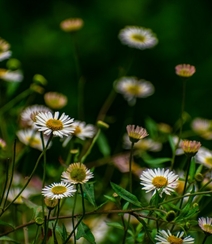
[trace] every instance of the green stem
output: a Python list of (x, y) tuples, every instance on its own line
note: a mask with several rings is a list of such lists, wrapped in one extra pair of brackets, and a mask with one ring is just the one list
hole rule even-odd
[[(75, 208), (76, 207), (76, 203), (78, 192), (78, 183), (76, 186), (76, 192), (74, 196), (74, 203), (72, 211), (72, 216), (74, 216)], [(74, 238), (74, 244), (76, 244), (76, 238), (75, 231), (73, 232)], [(75, 226), (74, 221), (74, 217), (72, 219), (72, 226), (74, 230), (75, 227), (74, 224)]]
[(206, 233), (202, 243), (203, 244), (205, 243), (207, 238), (208, 238), (208, 234), (207, 236)]
[(54, 240), (54, 244), (55, 244), (59, 243), (57, 242), (56, 233), (56, 228), (59, 216), (60, 208), (60, 199), (58, 199), (57, 212), (57, 214), (54, 226), (53, 227), (53, 232)]

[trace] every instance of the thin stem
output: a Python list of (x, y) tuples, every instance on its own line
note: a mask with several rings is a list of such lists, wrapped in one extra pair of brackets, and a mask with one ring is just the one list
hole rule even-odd
[(40, 226), (38, 224), (36, 230), (36, 231), (33, 243), (34, 244), (38, 243), (37, 242), (39, 230)]
[(208, 234), (207, 236), (206, 233), (202, 243), (203, 244), (205, 243), (207, 238), (208, 238)]
[(60, 199), (58, 199), (57, 212), (57, 214), (54, 226), (53, 225), (53, 229), (54, 243), (57, 244), (58, 243), (56, 237), (56, 228), (58, 220), (60, 209)]
[(132, 142), (131, 145), (130, 153), (129, 168), (129, 190), (131, 194), (132, 192), (132, 166), (133, 152), (134, 142)]
[[(74, 196), (74, 203), (72, 211), (72, 216), (74, 216), (75, 209), (76, 205), (76, 203), (78, 192), (78, 183), (76, 186), (76, 192)], [(76, 238), (75, 231), (73, 232), (74, 238), (74, 244), (76, 243)], [(72, 226), (74, 230), (75, 227), (74, 224), (75, 226), (74, 222), (74, 218), (72, 218)]]
[(6, 190), (9, 177), (9, 159), (7, 159), (6, 161), (5, 159), (6, 165), (6, 175), (5, 182), (3, 188), (2, 194), (0, 202), (1, 204), (1, 208), (3, 208), (4, 204), (3, 203), (5, 192)]
[(47, 220), (45, 215), (44, 229), (44, 235), (43, 242), (41, 243), (45, 244), (46, 242), (46, 240), (48, 232), (49, 221), (52, 209), (49, 209), (47, 218)]

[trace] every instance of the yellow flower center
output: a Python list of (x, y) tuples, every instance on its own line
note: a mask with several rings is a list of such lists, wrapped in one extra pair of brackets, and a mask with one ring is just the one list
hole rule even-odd
[(212, 233), (212, 226), (207, 224), (205, 224), (204, 226), (203, 224), (204, 231), (209, 232), (207, 233)]
[(63, 186), (54, 186), (54, 188), (53, 186), (51, 190), (53, 194), (57, 195), (58, 194), (62, 194), (66, 192), (67, 190), (67, 188)]
[(27, 139), (29, 143), (29, 145), (33, 147), (34, 146), (40, 145), (41, 143), (41, 141), (39, 139), (31, 137), (27, 138)]
[(185, 77), (190, 77), (191, 75), (191, 71), (187, 69), (183, 69), (179, 71), (179, 75)]
[(167, 186), (168, 181), (167, 180), (165, 177), (161, 176), (157, 176), (153, 178), (155, 179), (152, 180), (152, 184), (157, 188), (161, 188)]
[(141, 92), (141, 87), (137, 85), (129, 85), (127, 89), (127, 91), (131, 94), (135, 96), (138, 96)]
[(145, 36), (139, 35), (141, 34), (134, 34), (133, 36), (132, 34), (132, 39), (136, 41), (144, 43), (146, 39)]
[(85, 180), (86, 176), (86, 172), (84, 168), (74, 168), (76, 169), (72, 169), (70, 173), (70, 178), (75, 181), (78, 182), (83, 182)]
[(167, 238), (169, 239), (167, 239), (170, 244), (182, 244), (183, 243), (183, 239), (176, 237), (172, 235)]
[(80, 133), (81, 133), (82, 130), (81, 129), (79, 126), (76, 126), (74, 133), (76, 135)]
[(46, 122), (46, 126), (52, 130), (52, 131), (56, 131), (64, 129), (63, 128), (63, 124), (60, 120), (54, 119), (50, 119)]
[(206, 159), (205, 157), (206, 164), (210, 164), (208, 165), (212, 166), (212, 157), (207, 157)]

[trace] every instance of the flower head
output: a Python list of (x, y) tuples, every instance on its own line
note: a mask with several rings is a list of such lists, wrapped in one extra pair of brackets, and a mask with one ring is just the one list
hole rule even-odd
[(185, 77), (191, 77), (196, 71), (195, 66), (193, 66), (189, 64), (180, 64), (175, 67), (175, 71), (178, 76)]
[[(39, 133), (38, 132), (31, 129), (26, 129), (22, 130), (19, 130), (17, 133), (17, 135), (19, 139), (22, 143), (31, 147), (37, 149), (41, 151), (43, 150), (42, 140)], [(44, 138), (44, 146), (48, 145), (47, 144), (48, 139), (45, 136)]]
[(147, 191), (146, 192), (154, 191), (153, 192), (153, 196), (157, 190), (162, 198), (162, 193), (164, 192), (168, 195), (169, 195), (177, 188), (178, 184), (178, 176), (168, 169), (167, 170), (158, 168), (159, 169), (149, 169), (143, 172), (140, 177), (141, 183), (139, 183), (145, 187), (141, 188)]
[(61, 178), (62, 176), (62, 181), (72, 184), (82, 184), (86, 183), (89, 179), (93, 178), (93, 173), (88, 169), (86, 167), (83, 163), (72, 163), (74, 164), (70, 164), (68, 168), (63, 172)]
[(23, 79), (23, 75), (21, 71), (19, 70), (11, 71), (13, 70), (0, 69), (0, 79), (1, 79), (8, 82), (21, 82)]
[(207, 218), (202, 217), (198, 219), (198, 223), (201, 229), (205, 232), (212, 234), (212, 218), (206, 217)]
[(120, 41), (124, 44), (130, 47), (134, 48), (141, 49), (141, 50), (151, 48), (155, 46), (158, 42), (158, 40), (156, 36), (152, 31), (151, 29), (147, 29), (143, 27), (131, 26), (126, 26), (125, 28), (120, 31), (119, 36)]
[(59, 182), (61, 183), (52, 183), (51, 185), (47, 186), (45, 186), (42, 190), (42, 195), (51, 199), (61, 199), (65, 197), (69, 197), (73, 196), (73, 193), (76, 192), (76, 188), (75, 190), (74, 187), (68, 183), (64, 182)]
[(204, 147), (201, 147), (195, 157), (197, 163), (203, 164), (206, 167), (210, 169), (212, 168), (212, 151), (211, 151), (208, 149)]
[(2, 61), (6, 59), (11, 58), (9, 57), (13, 54), (12, 53), (9, 49), (10, 49), (10, 44), (4, 40), (5, 39), (0, 38), (0, 61)]
[(146, 129), (143, 128), (143, 127), (132, 125), (127, 125), (126, 129), (130, 140), (131, 142), (135, 143), (144, 138), (148, 136), (148, 134), (146, 130)]
[(211, 140), (212, 138), (212, 120), (204, 119), (205, 118), (201, 118), (197, 117), (199, 118), (195, 118), (192, 122), (191, 126), (194, 132), (196, 132), (198, 135), (207, 140)]
[(21, 121), (23, 125), (31, 127), (35, 127), (35, 126), (34, 122), (35, 123), (37, 119), (36, 118), (37, 114), (41, 112), (51, 112), (51, 110), (45, 106), (41, 105), (33, 105), (31, 106), (30, 106), (24, 109), (21, 113)]
[(63, 21), (60, 23), (60, 27), (63, 31), (68, 32), (73, 32), (78, 30), (82, 28), (84, 23), (82, 19), (80, 18), (70, 18), (68, 19), (67, 19)]
[(3, 149), (5, 149), (6, 145), (6, 143), (1, 137), (0, 140), (0, 150)]
[(50, 112), (41, 112), (36, 116), (36, 120), (35, 124), (38, 129), (38, 131), (42, 131), (44, 134), (49, 135), (52, 133), (54, 136), (58, 136), (62, 138), (64, 136), (68, 136), (74, 132), (74, 130), (71, 126), (72, 122), (73, 124), (73, 119), (72, 119), (67, 115), (66, 115), (63, 113), (59, 118), (59, 112), (55, 112), (54, 115)]
[(145, 98), (152, 95), (154, 92), (154, 86), (149, 81), (143, 80), (139, 80), (135, 77), (123, 77), (118, 80), (114, 82), (114, 88), (116, 92), (121, 93), (128, 102), (130, 105), (134, 105), (136, 101), (136, 98)]
[(184, 232), (179, 232), (175, 235), (172, 235), (170, 231), (169, 230), (165, 231), (166, 230), (161, 230), (160, 229), (159, 234), (157, 234), (155, 238), (157, 242), (155, 243), (158, 244), (194, 244), (194, 238), (189, 236), (183, 238)]
[(46, 105), (53, 109), (60, 109), (64, 107), (67, 103), (67, 97), (64, 95), (60, 93), (54, 92), (49, 92), (44, 95), (44, 98)]
[(181, 146), (184, 152), (187, 156), (191, 156), (191, 157), (195, 155), (198, 151), (201, 146), (201, 143), (197, 141), (183, 140), (181, 144)]

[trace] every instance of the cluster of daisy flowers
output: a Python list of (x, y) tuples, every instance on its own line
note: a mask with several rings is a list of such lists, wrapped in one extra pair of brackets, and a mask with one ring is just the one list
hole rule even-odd
[(65, 197), (71, 197), (76, 191), (75, 185), (78, 184), (83, 184), (87, 183), (90, 179), (94, 177), (92, 172), (88, 169), (87, 169), (85, 165), (79, 162), (71, 164), (70, 164), (66, 170), (62, 173), (61, 178), (62, 179), (60, 183), (52, 183), (51, 185), (47, 186), (42, 189), (42, 195), (52, 200), (55, 199), (61, 199)]

